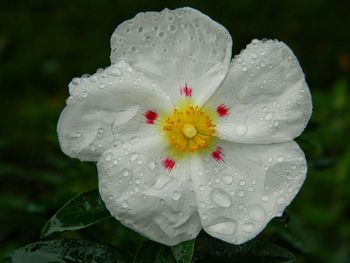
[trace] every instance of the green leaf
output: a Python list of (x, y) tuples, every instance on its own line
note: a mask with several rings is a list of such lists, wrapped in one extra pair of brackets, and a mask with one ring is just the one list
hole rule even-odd
[(177, 263), (188, 263), (192, 262), (193, 254), (194, 254), (195, 240), (189, 240), (191, 241), (186, 241), (179, 244), (175, 246), (171, 247), (173, 257)]
[(110, 217), (110, 213), (106, 208), (101, 198), (97, 189), (93, 189), (82, 193), (76, 196), (65, 204), (50, 220), (46, 223), (41, 232), (41, 237), (46, 237), (54, 233), (66, 231), (78, 230), (84, 228), (85, 228)]
[(61, 240), (55, 240), (39, 242), (27, 245), (12, 252), (5, 260), (6, 263), (72, 263), (76, 262), (93, 263), (101, 262), (106, 263), (129, 263), (131, 259), (129, 254), (124, 250), (118, 249), (114, 247), (99, 243), (92, 242), (85, 240), (70, 240), (65, 239)]
[(152, 241), (144, 241), (139, 248), (137, 252), (133, 261), (133, 263), (176, 263), (175, 259), (173, 257), (171, 252), (171, 248)]
[(206, 234), (202, 234), (197, 238), (194, 257), (195, 262), (205, 263), (206, 262), (214, 262), (214, 261), (223, 263), (228, 262), (257, 262), (255, 263), (266, 262), (270, 263), (279, 262), (289, 262), (294, 259), (294, 255), (288, 250), (278, 245), (260, 241), (250, 241), (240, 245), (234, 245), (221, 241)]

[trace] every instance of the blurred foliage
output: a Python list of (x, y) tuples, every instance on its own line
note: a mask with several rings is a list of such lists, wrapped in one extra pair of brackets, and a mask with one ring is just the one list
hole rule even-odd
[[(46, 1), (42, 0), (20, 1), (5, 1), (0, 1), (0, 120), (0, 258), (10, 251), (26, 244), (39, 240), (41, 227), (73, 195), (97, 186), (96, 169), (94, 163), (82, 163), (67, 157), (61, 152), (57, 139), (56, 124), (68, 93), (67, 83), (75, 76), (95, 72), (97, 68), (109, 65), (109, 38), (117, 25), (141, 11), (190, 6), (197, 8), (225, 26), (234, 38), (234, 55), (254, 38), (277, 38), (288, 44), (297, 55), (305, 73), (313, 96), (314, 112), (306, 131), (297, 140), (308, 159), (309, 170), (307, 179), (300, 193), (289, 208), (289, 218), (276, 219), (259, 235), (258, 240), (269, 240), (288, 248), (296, 255), (296, 262), (350, 262), (350, 144), (349, 136), (350, 128), (349, 78), (350, 74), (350, 21), (348, 13), (350, 5), (347, 1), (316, 0), (302, 1), (205, 1), (201, 0), (185, 1), (166, 1), (76, 0)], [(107, 243), (126, 248), (132, 253), (137, 250), (142, 239), (139, 235), (122, 226), (112, 218), (86, 229), (58, 234), (58, 238), (84, 238), (94, 241)]]

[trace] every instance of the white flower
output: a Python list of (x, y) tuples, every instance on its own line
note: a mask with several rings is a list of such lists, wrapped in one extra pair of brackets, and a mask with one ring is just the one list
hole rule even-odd
[(122, 223), (150, 239), (169, 245), (195, 238), (202, 228), (211, 235), (233, 244), (240, 244), (255, 237), (273, 217), (280, 216), (285, 208), (296, 195), (304, 181), (307, 169), (304, 154), (293, 140), (304, 130), (312, 111), (311, 96), (302, 71), (294, 54), (284, 43), (274, 40), (254, 40), (238, 55), (231, 60), (232, 39), (225, 28), (198, 11), (190, 8), (141, 13), (117, 27), (111, 38), (111, 66), (92, 75), (73, 79), (69, 85), (70, 97), (57, 125), (61, 148), (67, 155), (87, 161), (97, 161), (100, 193), (110, 213)]

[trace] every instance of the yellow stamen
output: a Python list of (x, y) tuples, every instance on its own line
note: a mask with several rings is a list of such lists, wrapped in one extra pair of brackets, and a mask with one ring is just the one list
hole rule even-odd
[(187, 101), (187, 103), (181, 104), (173, 110), (173, 112), (163, 118), (162, 125), (162, 129), (168, 141), (169, 145), (173, 147), (172, 149), (178, 153), (188, 152), (192, 153), (203, 149), (209, 146), (213, 139), (216, 131), (216, 126), (213, 119), (214, 114), (213, 114), (198, 107)]

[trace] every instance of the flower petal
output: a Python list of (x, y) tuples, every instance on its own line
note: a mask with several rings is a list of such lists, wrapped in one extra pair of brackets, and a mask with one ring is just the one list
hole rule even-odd
[(222, 84), (206, 105), (215, 109), (219, 105), (225, 105), (230, 108), (229, 114), (224, 118), (218, 118), (218, 136), (223, 139), (238, 142), (264, 144), (289, 141), (298, 136), (304, 129), (310, 117), (312, 110), (311, 96), (301, 68), (294, 54), (284, 43), (272, 40), (261, 41), (253, 40), (242, 53), (233, 59), (230, 70)]
[(208, 99), (222, 81), (228, 70), (231, 56), (232, 40), (229, 33), (225, 28), (197, 10), (190, 8), (180, 8), (173, 10), (165, 9), (161, 12), (152, 12), (140, 13), (130, 20), (119, 25), (113, 34), (111, 40), (111, 62), (115, 63), (120, 60), (125, 60), (156, 83), (176, 102), (180, 96), (192, 96), (199, 105)]
[(192, 160), (193, 168), (192, 177), (203, 228), (211, 235), (230, 243), (240, 244), (254, 238), (274, 216), (280, 216), (285, 208), (292, 200), (299, 190), (305, 178), (307, 168), (305, 158), (303, 153), (294, 141), (278, 144), (262, 145), (239, 144), (221, 141), (222, 147), (225, 154), (225, 162), (217, 162), (211, 158), (205, 158), (203, 162), (199, 157)]
[(195, 238), (201, 229), (201, 226), (191, 182), (189, 174), (190, 166), (184, 162), (179, 165), (175, 165), (170, 172), (162, 166), (162, 161), (167, 154), (165, 143), (160, 141), (158, 136), (140, 140), (137, 144), (134, 145), (127, 143), (111, 150), (105, 152), (98, 162), (99, 186), (101, 196), (112, 215), (117, 218), (120, 222), (152, 240), (168, 245), (174, 245), (186, 240)]
[(154, 127), (146, 123), (143, 116), (144, 112), (149, 109), (154, 109), (164, 111), (172, 108), (172, 104), (162, 90), (151, 82), (140, 73), (135, 71), (126, 63), (122, 61), (114, 65), (89, 77), (76, 78), (69, 84), (70, 92), (70, 96), (67, 101), (67, 105), (61, 114), (57, 127), (60, 144), (63, 152), (72, 157), (76, 157), (82, 160), (97, 161), (101, 154), (108, 149), (121, 143), (145, 135), (141, 133), (141, 130), (147, 134), (154, 131)]

